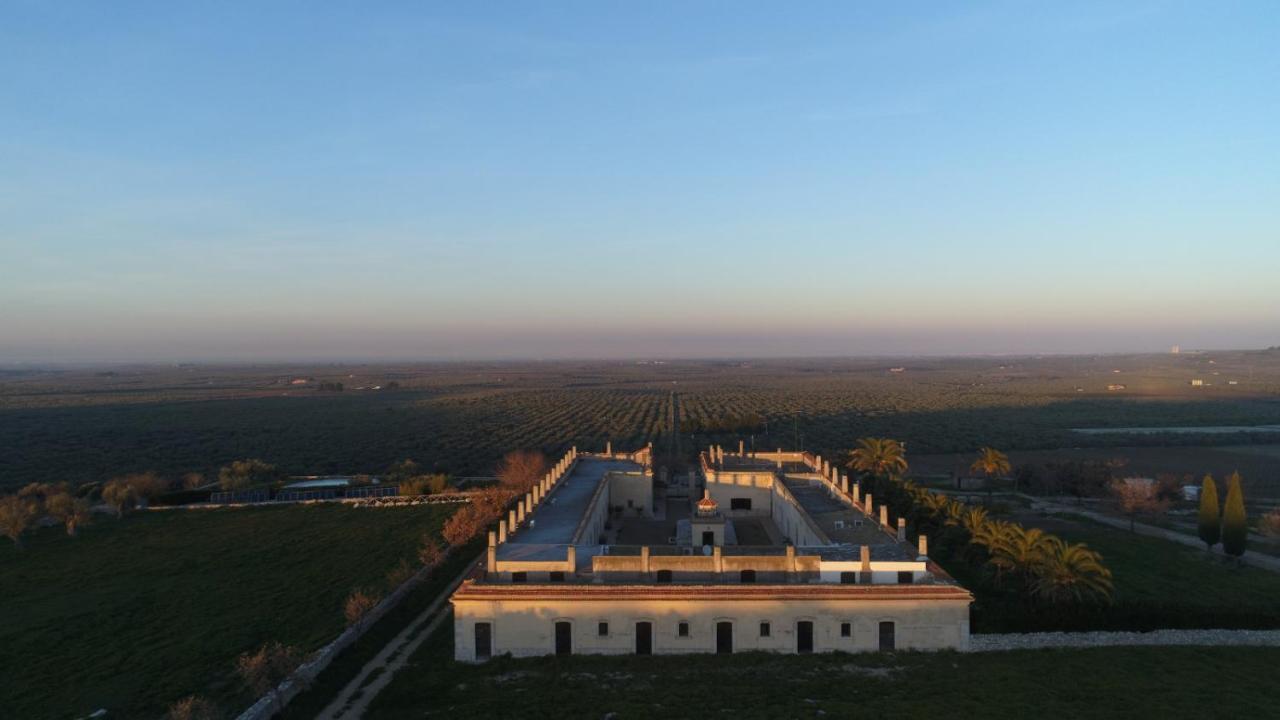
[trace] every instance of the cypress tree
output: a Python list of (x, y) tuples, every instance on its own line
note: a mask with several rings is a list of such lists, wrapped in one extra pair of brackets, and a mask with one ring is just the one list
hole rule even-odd
[(1238, 557), (1244, 554), (1247, 544), (1247, 519), (1240, 477), (1237, 471), (1228, 478), (1228, 488), (1222, 516), (1222, 527), (1221, 531), (1223, 548), (1227, 554)]
[(1203, 480), (1200, 495), (1200, 500), (1198, 518), (1198, 530), (1199, 536), (1206, 544), (1209, 550), (1219, 541), (1221, 533), (1221, 522), (1219, 502), (1215, 481), (1211, 475), (1206, 475)]

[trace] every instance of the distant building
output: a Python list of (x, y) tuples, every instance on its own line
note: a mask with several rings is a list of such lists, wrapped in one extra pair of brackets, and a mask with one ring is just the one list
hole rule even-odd
[(1201, 387), (1205, 385), (1203, 379), (1192, 379), (1189, 384), (1193, 387)]
[(1176, 344), (1171, 347), (1170, 353), (1175, 355), (1180, 354), (1180, 345)]
[(904, 373), (906, 369), (905, 367), (894, 367), (889, 369), (889, 373)]
[(1107, 390), (1112, 391), (1121, 391), (1127, 389), (1127, 386), (1124, 384), (1114, 383), (1107, 386)]

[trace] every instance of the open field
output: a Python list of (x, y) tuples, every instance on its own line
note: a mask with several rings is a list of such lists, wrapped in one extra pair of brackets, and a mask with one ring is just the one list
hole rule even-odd
[[(1043, 473), (1048, 473), (1047, 466), (1054, 463), (1122, 461), (1120, 472), (1127, 476), (1154, 477), (1161, 473), (1171, 473), (1180, 477), (1189, 476), (1197, 485), (1205, 473), (1212, 473), (1219, 481), (1234, 471), (1239, 471), (1244, 479), (1242, 485), (1247, 498), (1263, 497), (1280, 499), (1280, 444), (1211, 446), (1206, 445), (1147, 447), (1073, 447), (1039, 450), (1017, 450), (1007, 453), (1013, 465), (1034, 465)], [(972, 452), (912, 456), (911, 463), (913, 473), (946, 475), (954, 472), (964, 475), (975, 457)]]
[(230, 510), (140, 512), (117, 521), (100, 518), (74, 539), (52, 527), (30, 536), (27, 548), (17, 551), (6, 541), (0, 548), (0, 704), (0, 717), (78, 717), (104, 706), (116, 717), (158, 717), (169, 703), (194, 692), (213, 698), (225, 709), (239, 709), (252, 701), (232, 673), (235, 656), (273, 639), (312, 652), (343, 630), (342, 601), (354, 587), (387, 588), (386, 573), (403, 558), (412, 559), (424, 533), (437, 533), (452, 507), (438, 506), (373, 510), (327, 505)]
[(1275, 715), (1274, 666), (1280, 659), (1280, 648), (1108, 648), (967, 654), (797, 655), (750, 654), (637, 657), (500, 658), (476, 667), (451, 661), (452, 629), (449, 625), (421, 649), (411, 662), (373, 702), (367, 718), (439, 717), (460, 718), (598, 718), (614, 712), (619, 720), (660, 716), (672, 718), (928, 717), (1095, 718), (1160, 717), (1164, 718), (1267, 717)]
[[(487, 474), (505, 451), (521, 446), (559, 453), (569, 444), (599, 448), (608, 440), (630, 448), (653, 440), (660, 454), (678, 462), (704, 443), (746, 440), (758, 447), (803, 447), (829, 455), (846, 449), (860, 436), (881, 435), (905, 439), (912, 455), (970, 451), (986, 444), (1009, 450), (1082, 447), (1276, 444), (1280, 435), (1081, 435), (1071, 428), (1108, 427), (1259, 425), (1280, 423), (1280, 352), (1029, 358), (883, 359), (742, 362), (674, 361), (664, 364), (616, 362), (447, 363), (392, 366), (125, 367), (85, 370), (10, 370), (0, 374), (0, 486), (37, 481), (93, 481), (128, 472), (154, 470), (171, 476), (191, 471), (209, 472), (234, 459), (257, 456), (295, 474), (378, 472), (408, 456), (432, 469), (466, 475)], [(1211, 387), (1190, 388), (1188, 379), (1204, 376)], [(321, 391), (318, 385), (342, 382), (343, 392)], [(1105, 390), (1114, 382), (1124, 382), (1125, 391)]]

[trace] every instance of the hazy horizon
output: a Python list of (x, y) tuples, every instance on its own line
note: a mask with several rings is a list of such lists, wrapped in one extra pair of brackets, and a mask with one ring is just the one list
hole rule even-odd
[(1049, 6), (989, 1), (954, 7), (826, 4), (813, 6), (558, 3), (524, 7), (348, 7), (67, 3), (0, 6), (0, 131), (0, 363), (250, 362), (1008, 355), (1167, 352), (1169, 347), (1260, 348), (1280, 344), (1280, 86), (1280, 6), (1262, 1), (1219, 6), (1156, 2)]

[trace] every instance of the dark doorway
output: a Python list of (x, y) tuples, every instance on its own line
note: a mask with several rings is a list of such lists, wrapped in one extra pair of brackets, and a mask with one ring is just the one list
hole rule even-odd
[(722, 621), (717, 623), (716, 628), (716, 652), (720, 654), (731, 654), (733, 651), (733, 636), (732, 623), (727, 621)]
[(715, 536), (714, 532), (710, 531), (703, 531), (702, 534), (702, 545), (707, 546), (714, 546), (715, 542)]
[(572, 654), (572, 636), (571, 623), (563, 621), (555, 622), (555, 651), (556, 655), (568, 655)]
[(490, 623), (476, 623), (474, 627), (475, 655), (477, 660), (488, 660), (492, 655), (492, 632)]
[(756, 571), (752, 569), (745, 569), (740, 571), (740, 582), (745, 583), (752, 583), (756, 582)]
[(810, 621), (799, 621), (797, 624), (797, 652), (803, 654), (813, 653), (813, 623)]
[(636, 646), (635, 650), (637, 655), (652, 655), (652, 624), (649, 622), (637, 622), (635, 627), (636, 633)]
[(882, 651), (891, 651), (895, 650), (895, 623), (891, 621), (883, 621), (879, 623), (879, 649)]
[(752, 510), (752, 500), (749, 498), (731, 498), (730, 505), (730, 510)]

